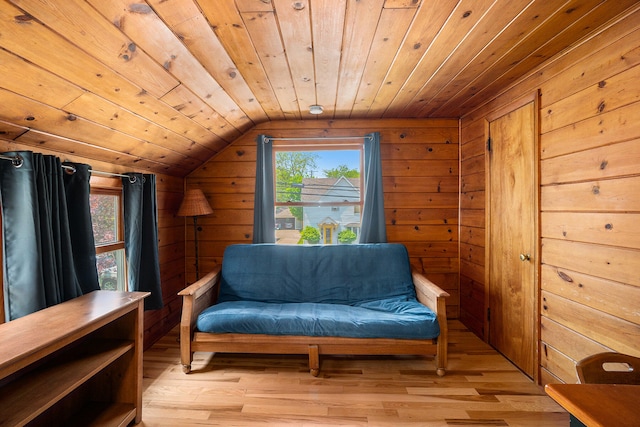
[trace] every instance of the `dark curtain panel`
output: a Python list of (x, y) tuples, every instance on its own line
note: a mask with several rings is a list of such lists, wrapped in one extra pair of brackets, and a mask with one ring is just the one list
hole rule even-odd
[(257, 139), (257, 151), (256, 174), (254, 206), (254, 216), (253, 243), (275, 243), (275, 219), (273, 173), (273, 150), (272, 143), (267, 140), (267, 136), (263, 135), (259, 135)]
[(7, 321), (12, 320), (81, 295), (82, 291), (75, 273), (63, 176), (63, 171), (60, 160), (55, 157), (25, 151), (4, 153), (8, 156), (20, 156), (23, 160), (22, 167), (16, 167), (9, 161), (0, 160), (0, 195), (2, 206), (3, 223), (5, 316)]
[(361, 224), (360, 243), (383, 243), (387, 241), (384, 211), (384, 200), (382, 180), (382, 172), (380, 150), (380, 134), (377, 132), (366, 135), (364, 146), (364, 192), (365, 196)]
[(64, 184), (69, 217), (70, 233), (75, 271), (83, 294), (100, 289), (98, 281), (96, 262), (96, 255), (90, 206), (90, 185), (91, 167), (85, 164), (69, 163), (63, 164), (75, 168), (75, 173), (64, 173)]
[(134, 291), (142, 291), (152, 293), (149, 297), (144, 300), (145, 310), (159, 309), (163, 307), (159, 261), (158, 244), (156, 186), (155, 175), (149, 174), (131, 173), (129, 178), (123, 178), (125, 245), (125, 250), (128, 268), (129, 290)]

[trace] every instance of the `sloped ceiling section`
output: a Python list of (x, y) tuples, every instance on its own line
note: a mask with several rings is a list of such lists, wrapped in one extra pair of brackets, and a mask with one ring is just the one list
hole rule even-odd
[[(631, 0), (298, 0), (0, 0), (0, 141), (5, 149), (15, 142), (37, 149), (67, 152), (85, 158), (158, 173), (185, 176), (257, 123), (280, 120), (458, 117), (528, 73), (535, 66), (573, 44), (635, 3)], [(309, 114), (310, 105), (320, 104), (325, 112), (319, 116)]]

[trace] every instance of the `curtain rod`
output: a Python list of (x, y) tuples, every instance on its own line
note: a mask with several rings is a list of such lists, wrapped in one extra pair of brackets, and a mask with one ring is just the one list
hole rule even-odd
[(368, 139), (372, 139), (372, 137), (368, 135), (364, 136), (345, 136), (313, 137), (265, 137), (265, 142), (276, 141), (288, 141), (309, 140), (337, 140), (335, 139), (344, 140), (351, 140)]
[[(134, 183), (136, 180), (136, 176), (127, 175), (123, 174), (93, 170), (89, 170), (90, 174), (95, 174), (111, 176), (118, 177), (128, 178), (131, 183)], [(23, 159), (20, 155), (12, 156), (7, 156), (3, 154), (0, 154), (0, 160), (9, 160), (15, 168), (20, 168), (24, 163)], [(62, 165), (63, 169), (72, 171), (74, 174), (76, 170), (73, 166), (66, 165)]]

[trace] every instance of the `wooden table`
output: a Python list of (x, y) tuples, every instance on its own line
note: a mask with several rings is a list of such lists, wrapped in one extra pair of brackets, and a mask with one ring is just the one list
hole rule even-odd
[(546, 393), (576, 418), (589, 427), (606, 426), (625, 427), (623, 426), (635, 427), (640, 426), (640, 385), (588, 384), (546, 384), (545, 389)]

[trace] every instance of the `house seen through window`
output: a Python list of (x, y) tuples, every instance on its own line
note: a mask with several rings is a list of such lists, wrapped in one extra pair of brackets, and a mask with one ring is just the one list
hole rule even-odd
[(96, 262), (100, 289), (127, 291), (126, 266), (124, 244), (123, 210), (122, 203), (122, 189), (121, 188), (92, 188), (90, 198), (90, 204), (96, 250)]
[(314, 151), (303, 150), (299, 147), (274, 147), (275, 210), (276, 244), (345, 244), (358, 243), (360, 229), (362, 198), (361, 147), (351, 146), (347, 149), (338, 149), (332, 146), (321, 149), (314, 147)]

